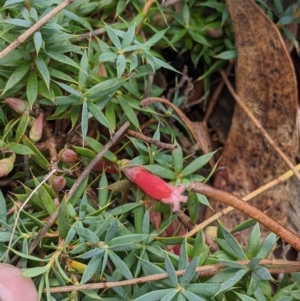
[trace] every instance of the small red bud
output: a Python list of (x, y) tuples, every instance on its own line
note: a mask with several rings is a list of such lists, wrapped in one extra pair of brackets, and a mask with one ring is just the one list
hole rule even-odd
[(13, 153), (9, 158), (5, 158), (1, 160), (0, 161), (0, 177), (6, 176), (7, 174), (11, 172), (14, 166), (14, 162), (15, 162), (16, 155)]
[(118, 173), (118, 171), (112, 166), (108, 165), (106, 161), (102, 160), (101, 160), (94, 166), (93, 170), (99, 172), (105, 171), (105, 173), (110, 174), (114, 173)]
[(74, 162), (78, 161), (78, 157), (76, 153), (73, 150), (69, 149), (64, 149), (60, 152), (59, 156), (62, 162), (67, 163), (76, 163)]
[(66, 179), (62, 176), (57, 176), (53, 178), (52, 182), (52, 186), (54, 190), (59, 191), (63, 189), (64, 189), (64, 188), (66, 184)]
[(27, 110), (29, 108), (29, 104), (27, 102), (17, 98), (5, 98), (5, 101), (16, 113), (23, 114), (25, 110)]
[(222, 30), (220, 29), (211, 29), (207, 30), (208, 35), (213, 38), (220, 38), (223, 34)]
[(43, 114), (41, 114), (35, 121), (33, 124), (29, 133), (29, 137), (32, 142), (37, 142), (41, 139), (43, 131)]

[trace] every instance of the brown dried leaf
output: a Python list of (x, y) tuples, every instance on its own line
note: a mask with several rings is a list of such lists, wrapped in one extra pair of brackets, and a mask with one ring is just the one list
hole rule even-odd
[[(236, 67), (236, 85), (237, 93), (249, 109), (259, 121), (261, 125), (293, 163), (298, 147), (298, 137), (296, 124), (297, 112), (297, 92), (296, 81), (293, 66), (282, 39), (276, 27), (252, 0), (225, 0), (231, 17), (235, 34), (238, 55)], [(216, 175), (214, 186), (242, 197), (277, 177), (288, 169), (287, 165), (276, 153), (261, 135), (259, 131), (240, 107), (236, 105), (229, 134), (227, 138), (220, 165), (226, 167)], [(263, 211), (268, 209), (268, 214), (280, 223), (285, 224), (286, 220), (288, 204), (292, 197), (292, 192), (286, 183), (281, 183), (250, 202)], [(227, 227), (232, 228), (238, 223), (247, 218), (237, 211), (232, 211), (222, 221)], [(216, 212), (225, 207), (221, 204), (210, 202)], [(206, 216), (210, 216), (209, 211)]]

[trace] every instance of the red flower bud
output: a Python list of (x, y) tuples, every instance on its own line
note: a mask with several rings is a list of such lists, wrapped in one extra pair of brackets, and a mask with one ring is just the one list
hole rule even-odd
[(207, 32), (210, 37), (215, 38), (220, 38), (223, 34), (222, 29), (208, 29)]
[(1, 160), (0, 161), (0, 177), (6, 176), (7, 174), (11, 172), (14, 166), (14, 162), (15, 162), (16, 155), (13, 153), (9, 158), (5, 158)]
[(107, 162), (103, 160), (101, 160), (94, 166), (93, 170), (99, 172), (105, 171), (105, 173), (110, 174), (114, 173), (118, 173), (118, 171), (113, 167), (107, 164)]
[(43, 114), (41, 114), (35, 121), (32, 126), (29, 133), (29, 137), (32, 142), (37, 142), (41, 139), (43, 131)]
[(161, 200), (162, 202), (167, 204), (171, 204), (173, 208), (173, 211), (178, 211), (180, 208), (180, 203), (184, 203), (187, 201), (187, 197), (181, 195), (185, 189), (183, 185), (180, 185), (176, 187), (166, 182), (159, 177), (151, 173), (142, 167), (138, 166), (133, 167), (125, 167), (123, 170), (127, 178), (128, 178), (133, 182), (147, 194), (151, 197), (157, 200)]
[(73, 150), (69, 149), (63, 149), (59, 154), (59, 156), (62, 162), (67, 163), (76, 163), (74, 162), (78, 161), (78, 157), (76, 153)]
[(16, 113), (23, 114), (25, 110), (29, 108), (29, 104), (27, 102), (17, 98), (5, 98), (5, 101)]
[(52, 179), (52, 186), (54, 190), (59, 191), (63, 189), (65, 187), (66, 183), (66, 179), (62, 176), (57, 176)]

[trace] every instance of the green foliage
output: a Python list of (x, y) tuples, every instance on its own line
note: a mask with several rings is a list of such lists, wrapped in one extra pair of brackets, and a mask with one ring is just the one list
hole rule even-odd
[[(125, 178), (122, 172), (122, 159), (129, 159), (128, 166), (141, 166), (175, 186), (183, 185), (187, 188), (194, 181), (207, 182), (203, 169), (215, 153), (193, 156), (182, 147), (182, 137), (190, 134), (173, 110), (161, 104), (155, 104), (143, 109), (139, 106), (153, 75), (163, 69), (179, 79), (182, 71), (165, 61), (164, 50), (177, 51), (178, 56), (187, 53), (195, 67), (203, 66), (198, 79), (204, 81), (205, 92), (209, 90), (211, 76), (236, 55), (231, 24), (224, 1), (182, 1), (182, 7), (165, 7), (162, 1), (155, 1), (146, 13), (143, 0), (95, 1), (76, 0), (54, 17), (0, 61), (0, 137), (1, 161), (17, 155), (10, 177), (12, 194), (0, 191), (0, 261), (8, 262), (17, 256), (24, 271), (24, 276), (33, 277), (42, 301), (83, 300), (137, 300), (196, 300), (299, 300), (299, 274), (292, 275), (293, 283), (287, 282), (272, 290), (271, 285), (273, 278), (261, 261), (269, 256), (278, 240), (272, 233), (261, 243), (259, 224), (248, 221), (230, 232), (219, 225), (216, 241), (218, 251), (210, 249), (201, 230), (194, 238), (186, 238), (178, 222), (178, 214), (171, 212), (170, 206), (152, 199)], [(40, 1), (36, 0), (0, 0), (0, 49), (6, 47), (61, 2), (57, 0)], [(83, 285), (87, 283), (115, 282), (166, 273), (168, 278), (103, 289), (79, 290), (68, 293), (50, 293), (51, 288), (69, 285)], [(182, 205), (190, 217), (190, 224), (198, 223), (200, 205), (210, 206), (207, 197), (188, 191), (188, 202)], [(90, 174), (74, 185), (77, 179), (94, 157), (101, 152), (109, 141), (116, 142)], [(29, 132), (34, 120), (43, 112), (45, 118), (43, 137), (37, 144), (29, 139)], [(290, 8), (283, 9), (280, 1), (275, 1), (279, 27), (299, 20)], [(66, 178), (66, 187), (56, 191), (50, 180), (40, 185), (46, 175), (55, 168), (55, 174)], [(58, 216), (31, 255), (30, 248), (59, 204)], [(143, 140), (129, 132), (115, 141), (115, 133), (128, 120), (131, 131), (147, 133), (148, 141)], [(246, 250), (239, 244), (234, 235), (235, 231), (240, 231), (253, 226)], [(223, 268), (213, 276), (198, 275), (197, 268), (209, 264), (222, 264)], [(62, 162), (59, 152), (66, 148), (74, 151), (78, 158), (72, 162)], [(151, 97), (161, 97), (165, 91), (155, 82), (146, 94)], [(176, 105), (182, 104), (183, 98), (177, 90), (172, 101)], [(17, 221), (17, 201), (26, 204)], [(177, 147), (172, 150), (160, 146), (167, 141)], [(174, 225), (175, 229), (171, 236), (166, 234)], [(75, 188), (75, 192), (69, 197), (67, 192)], [(7, 245), (12, 236), (12, 244), (8, 250)], [(263, 8), (271, 15), (269, 7)]]

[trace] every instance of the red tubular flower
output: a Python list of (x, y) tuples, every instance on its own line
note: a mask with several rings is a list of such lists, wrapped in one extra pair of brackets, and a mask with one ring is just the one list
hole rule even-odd
[(173, 211), (178, 211), (180, 208), (180, 204), (187, 202), (187, 197), (182, 195), (185, 188), (182, 184), (176, 187), (169, 184), (159, 177), (151, 173), (144, 168), (139, 166), (135, 166), (133, 167), (124, 167), (123, 171), (128, 179), (129, 179), (145, 192), (147, 194), (151, 197), (162, 202), (167, 204), (171, 204), (173, 208)]

